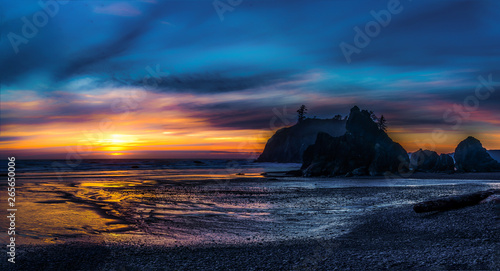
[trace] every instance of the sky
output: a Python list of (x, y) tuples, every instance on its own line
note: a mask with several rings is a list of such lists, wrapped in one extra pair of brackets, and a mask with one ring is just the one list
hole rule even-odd
[(49, 159), (73, 157), (89, 158), (255, 158), (262, 150), (268, 138), (279, 128), (296, 123), (296, 110), (303, 104), (308, 106), (308, 117), (331, 118), (337, 114), (346, 115), (354, 105), (386, 117), (389, 135), (409, 152), (424, 148), (446, 153), (453, 152), (458, 143), (470, 135), (479, 139), (487, 149), (500, 149), (500, 25), (498, 21), (500, 5), (497, 1), (427, 1), (423, 0), (353, 1), (265, 1), (253, 0), (167, 1), (154, 0), (132, 1), (5, 1), (1, 3), (0, 77), (1, 91), (0, 142), (2, 155)]

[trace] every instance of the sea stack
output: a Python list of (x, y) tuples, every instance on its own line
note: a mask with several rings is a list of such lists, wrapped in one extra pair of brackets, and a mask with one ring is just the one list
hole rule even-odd
[(324, 133), (319, 133), (314, 144), (308, 147), (304, 153), (303, 160), (302, 169), (305, 176), (368, 175), (381, 175), (387, 172), (395, 173), (402, 169), (407, 169), (409, 164), (409, 158), (407, 153), (401, 145), (393, 141), (372, 119), (369, 111), (361, 110), (356, 106), (351, 109), (349, 117), (346, 123), (346, 132), (343, 136), (334, 137)]
[(500, 163), (493, 159), (488, 153), (479, 140), (470, 136), (459, 143), (455, 151), (455, 155), (454, 156), (456, 164), (456, 169), (460, 172), (485, 172), (500, 171)]
[(411, 154), (410, 159), (410, 166), (413, 170), (417, 171), (428, 172), (448, 172), (450, 173), (454, 171), (454, 162), (452, 157), (446, 154), (438, 155), (435, 151), (425, 150), (421, 149)]
[(315, 142), (318, 133), (322, 132), (332, 136), (339, 136), (345, 133), (345, 120), (333, 119), (312, 119), (305, 119), (290, 127), (279, 129), (267, 142), (263, 152), (256, 161), (259, 162), (268, 162), (291, 163), (302, 163), (302, 156), (307, 147)]

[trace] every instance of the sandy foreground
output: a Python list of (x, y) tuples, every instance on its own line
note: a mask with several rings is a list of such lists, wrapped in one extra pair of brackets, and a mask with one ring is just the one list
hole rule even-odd
[[(492, 185), (480, 184), (460, 184), (416, 187), (379, 188), (375, 187), (364, 188), (310, 189), (294, 195), (294, 199), (284, 196), (283, 201), (310, 199), (312, 197), (365, 197), (371, 195), (384, 195), (382, 200), (402, 202), (351, 217), (350, 228), (341, 234), (327, 235), (311, 238), (300, 238), (283, 241), (259, 241), (235, 244), (212, 244), (170, 247), (158, 245), (84, 242), (67, 242), (63, 244), (45, 245), (23, 245), (18, 247), (15, 265), (4, 260), (0, 261), (0, 270), (385, 270), (500, 270), (500, 206), (492, 202), (457, 210), (420, 214), (413, 212), (411, 203), (435, 198), (439, 196), (465, 193), (490, 189)], [(298, 220), (315, 221), (306, 216), (296, 218)], [(310, 225), (319, 228), (323, 225)]]

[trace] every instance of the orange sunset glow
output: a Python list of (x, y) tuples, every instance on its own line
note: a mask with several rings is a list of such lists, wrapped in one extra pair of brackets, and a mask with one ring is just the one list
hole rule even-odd
[[(114, 102), (133, 94), (133, 90), (124, 91), (119, 96), (116, 92), (106, 92), (101, 95), (88, 95), (83, 93), (77, 96), (79, 100), (71, 100), (73, 105), (103, 105), (102, 113), (96, 112), (73, 114), (66, 116), (39, 116), (45, 118), (39, 123), (33, 123), (27, 124), (15, 123), (4, 125), (3, 136), (17, 139), (10, 141), (4, 142), (3, 146), (10, 151), (31, 151), (34, 155), (38, 152), (42, 154), (61, 154), (62, 149), (68, 152), (78, 152), (84, 157), (107, 157), (134, 158), (147, 156), (147, 152), (164, 152), (154, 157), (175, 158), (180, 155), (169, 156), (168, 152), (175, 151), (188, 152), (192, 157), (201, 156), (216, 152), (225, 157), (249, 155), (262, 150), (267, 139), (274, 131), (261, 129), (222, 129), (210, 126), (209, 122), (201, 117), (192, 117), (177, 104), (175, 99), (154, 93), (148, 92), (146, 98), (134, 101), (137, 105), (136, 109), (125, 108), (117, 112), (113, 112), (112, 106)], [(58, 102), (50, 99), (43, 99), (37, 96), (28, 98), (31, 101), (8, 101), (2, 104), (4, 109), (26, 117), (33, 117), (42, 112), (49, 114), (53, 110), (57, 110)], [(190, 95), (178, 95), (177, 100), (195, 99)], [(34, 93), (26, 91), (25, 99)], [(198, 100), (205, 100), (203, 96)], [(173, 109), (164, 110), (169, 107)]]
[[(64, 97), (64, 103), (54, 98), (43, 97), (32, 91), (6, 91), (7, 100), (2, 103), (5, 118), (17, 116), (20, 121), (3, 124), (2, 136), (9, 140), (3, 142), (4, 152), (17, 152), (21, 156), (41, 158), (46, 157), (64, 158), (68, 153), (76, 153), (85, 158), (195, 158), (206, 157), (243, 158), (253, 159), (262, 150), (267, 140), (277, 129), (294, 124), (296, 120), (292, 110), (284, 107), (266, 112), (257, 109), (233, 116), (235, 121), (245, 122), (255, 113), (262, 119), (261, 128), (238, 128), (224, 127), (212, 119), (209, 111), (188, 111), (191, 104), (210, 106), (214, 102), (230, 102), (236, 104), (246, 102), (244, 94), (207, 94), (195, 96), (190, 94), (167, 94), (131, 88), (107, 88), (70, 94), (63, 91), (58, 91), (58, 97)], [(389, 126), (389, 134), (410, 152), (423, 148), (445, 153), (453, 152), (456, 144), (472, 132), (462, 130), (454, 130), (449, 127), (444, 135), (435, 135), (443, 129), (436, 127), (408, 127), (398, 124)], [(355, 97), (340, 100), (326, 96), (320, 97), (298, 92), (294, 100), (320, 99), (319, 108), (350, 100)], [(475, 135), (483, 139), (485, 147), (491, 149), (500, 146), (500, 135), (486, 131)], [(495, 119), (481, 118), (481, 112), (472, 112), (469, 122), (480, 121), (493, 127), (498, 123)], [(260, 89), (252, 99), (266, 98), (270, 103), (278, 93), (270, 93)], [(227, 122), (233, 121), (231, 111), (215, 116)], [(397, 118), (397, 115), (386, 114), (391, 124), (391, 117)]]

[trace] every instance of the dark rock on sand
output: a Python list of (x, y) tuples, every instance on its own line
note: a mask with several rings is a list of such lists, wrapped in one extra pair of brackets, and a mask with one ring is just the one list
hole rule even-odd
[(410, 159), (410, 167), (416, 171), (429, 172), (454, 172), (454, 162), (452, 157), (446, 154), (438, 155), (436, 152), (428, 150), (423, 150), (421, 149), (416, 152), (412, 153)]
[(279, 162), (283, 163), (292, 162), (298, 163), (302, 162), (302, 155), (308, 146), (314, 143), (319, 132), (322, 132), (332, 136), (339, 136), (345, 133), (345, 121), (332, 119), (306, 119), (290, 127), (279, 129), (268, 141), (263, 152), (256, 161), (261, 162)]
[(334, 137), (325, 133), (319, 133), (314, 144), (308, 147), (304, 153), (302, 168), (305, 176), (324, 176), (369, 174), (373, 176), (382, 174), (386, 172), (398, 172), (399, 169), (408, 167), (409, 161), (407, 153), (402, 146), (395, 142), (373, 121), (369, 112), (365, 110), (361, 110), (356, 106), (351, 109), (349, 117), (346, 123), (346, 133), (338, 137)]
[(413, 206), (413, 210), (418, 213), (428, 212), (435, 211), (444, 211), (453, 209), (457, 209), (478, 204), (482, 201), (495, 194), (500, 193), (500, 190), (492, 190), (482, 191), (478, 192), (464, 195), (447, 197), (429, 201), (418, 203)]
[(441, 154), (438, 159), (438, 160), (434, 169), (435, 172), (454, 172), (454, 169), (455, 167), (453, 158), (449, 155), (445, 154)]
[(468, 172), (485, 172), (500, 171), (500, 163), (493, 159), (482, 145), (480, 141), (473, 137), (469, 137), (462, 141), (456, 148), (454, 157), (455, 157), (457, 171)]
[(433, 171), (438, 161), (439, 157), (439, 156), (435, 151), (425, 150), (421, 149), (411, 154), (410, 159), (410, 167), (415, 170), (427, 172), (429, 172)]

